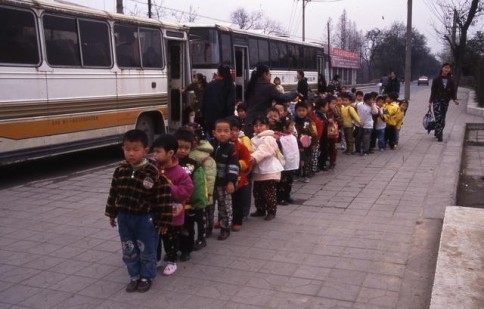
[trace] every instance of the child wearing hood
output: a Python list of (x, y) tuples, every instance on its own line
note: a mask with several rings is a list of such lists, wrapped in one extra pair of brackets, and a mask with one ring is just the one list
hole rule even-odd
[(255, 136), (251, 139), (253, 147), (251, 166), (253, 169), (252, 176), (254, 181), (253, 188), (254, 203), (257, 210), (250, 215), (253, 217), (265, 217), (266, 222), (275, 218), (277, 210), (277, 196), (278, 184), (281, 177), (281, 173), (284, 169), (283, 164), (279, 161), (283, 160), (273, 131), (269, 129), (268, 119), (264, 116), (258, 116), (254, 121), (254, 132)]
[(159, 170), (159, 175), (167, 178), (171, 190), (172, 208), (172, 222), (163, 235), (158, 244), (157, 253), (157, 260), (160, 261), (161, 257), (161, 241), (166, 253), (166, 261), (168, 262), (162, 273), (167, 276), (174, 274), (177, 269), (178, 252), (180, 247), (180, 238), (184, 221), (184, 206), (191, 197), (193, 190), (193, 183), (190, 177), (182, 167), (178, 164), (178, 160), (175, 156), (178, 149), (178, 143), (176, 138), (172, 135), (166, 134), (162, 134), (153, 142), (153, 146), (155, 163)]
[(199, 126), (193, 127), (195, 138), (194, 145), (189, 155), (189, 157), (195, 160), (202, 165), (205, 173), (207, 190), (207, 205), (204, 213), (200, 214), (195, 218), (197, 225), (197, 239), (195, 242), (193, 250), (198, 251), (206, 246), (206, 237), (210, 237), (212, 233), (214, 221), (213, 222), (214, 206), (214, 202), (213, 197), (216, 173), (216, 162), (212, 157), (213, 147), (210, 142), (204, 139), (203, 129)]

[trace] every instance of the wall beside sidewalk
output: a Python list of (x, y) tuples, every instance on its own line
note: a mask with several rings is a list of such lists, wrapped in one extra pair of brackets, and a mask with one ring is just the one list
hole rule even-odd
[[(484, 308), (484, 225), (484, 209), (454, 206), (448, 206), (445, 210), (443, 225), (441, 235), (431, 299), (430, 309), (453, 308), (460, 308), (473, 309)], [(473, 90), (468, 89), (467, 114), (484, 117), (484, 109), (478, 106), (476, 94)]]
[(448, 206), (446, 209), (442, 231), (433, 288), (430, 309), (453, 308), (460, 308), (473, 309), (484, 308), (484, 230), (483, 226), (484, 218), (484, 209), (453, 206)]
[(479, 116), (484, 117), (484, 108), (480, 107), (479, 106), (477, 99), (477, 97), (475, 91), (471, 90), (469, 92), (469, 99), (467, 105), (467, 113)]

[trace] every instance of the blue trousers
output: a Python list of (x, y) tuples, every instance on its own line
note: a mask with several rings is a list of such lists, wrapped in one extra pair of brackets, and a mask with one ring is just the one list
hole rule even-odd
[(122, 247), (123, 259), (129, 273), (131, 280), (136, 280), (143, 278), (152, 279), (156, 277), (156, 246), (158, 238), (158, 234), (156, 229), (149, 214), (133, 214), (120, 212), (117, 217), (119, 233)]

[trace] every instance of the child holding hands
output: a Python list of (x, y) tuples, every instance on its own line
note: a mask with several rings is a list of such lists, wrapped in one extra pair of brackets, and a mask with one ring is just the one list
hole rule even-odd
[[(160, 175), (165, 176), (169, 181), (171, 192), (173, 219), (165, 234), (161, 236), (166, 255), (166, 259), (168, 263), (163, 270), (163, 274), (168, 276), (173, 274), (177, 269), (176, 262), (178, 258), (178, 254), (180, 243), (180, 238), (184, 221), (184, 206), (189, 200), (193, 191), (193, 184), (190, 177), (180, 165), (178, 165), (178, 160), (175, 156), (178, 149), (178, 141), (173, 135), (163, 134), (153, 142), (154, 156), (157, 165), (160, 171)], [(161, 260), (161, 240), (158, 245), (157, 258)]]

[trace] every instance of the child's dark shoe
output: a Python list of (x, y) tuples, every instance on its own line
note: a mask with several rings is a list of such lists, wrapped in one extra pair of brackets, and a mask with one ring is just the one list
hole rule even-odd
[(217, 239), (222, 241), (227, 239), (230, 235), (230, 229), (227, 229), (223, 228), (222, 227), (221, 232)]
[(263, 219), (266, 221), (270, 221), (274, 219), (275, 218), (275, 214), (269, 214), (271, 213), (267, 214), (265, 218)]
[(189, 261), (191, 258), (191, 257), (190, 253), (181, 253), (180, 257), (180, 261), (183, 262)]
[(140, 280), (131, 280), (127, 286), (126, 287), (126, 292), (131, 293), (136, 291), (138, 286), (138, 284)]
[(205, 247), (207, 246), (206, 240), (202, 239), (204, 240), (197, 240), (194, 245), (193, 248), (194, 251), (196, 251), (200, 250)]
[(151, 287), (151, 280), (146, 278), (142, 278), (139, 282), (137, 287), (137, 291), (141, 293), (147, 292)]
[(266, 215), (265, 212), (258, 210), (257, 210), (249, 215), (252, 217), (264, 217)]

